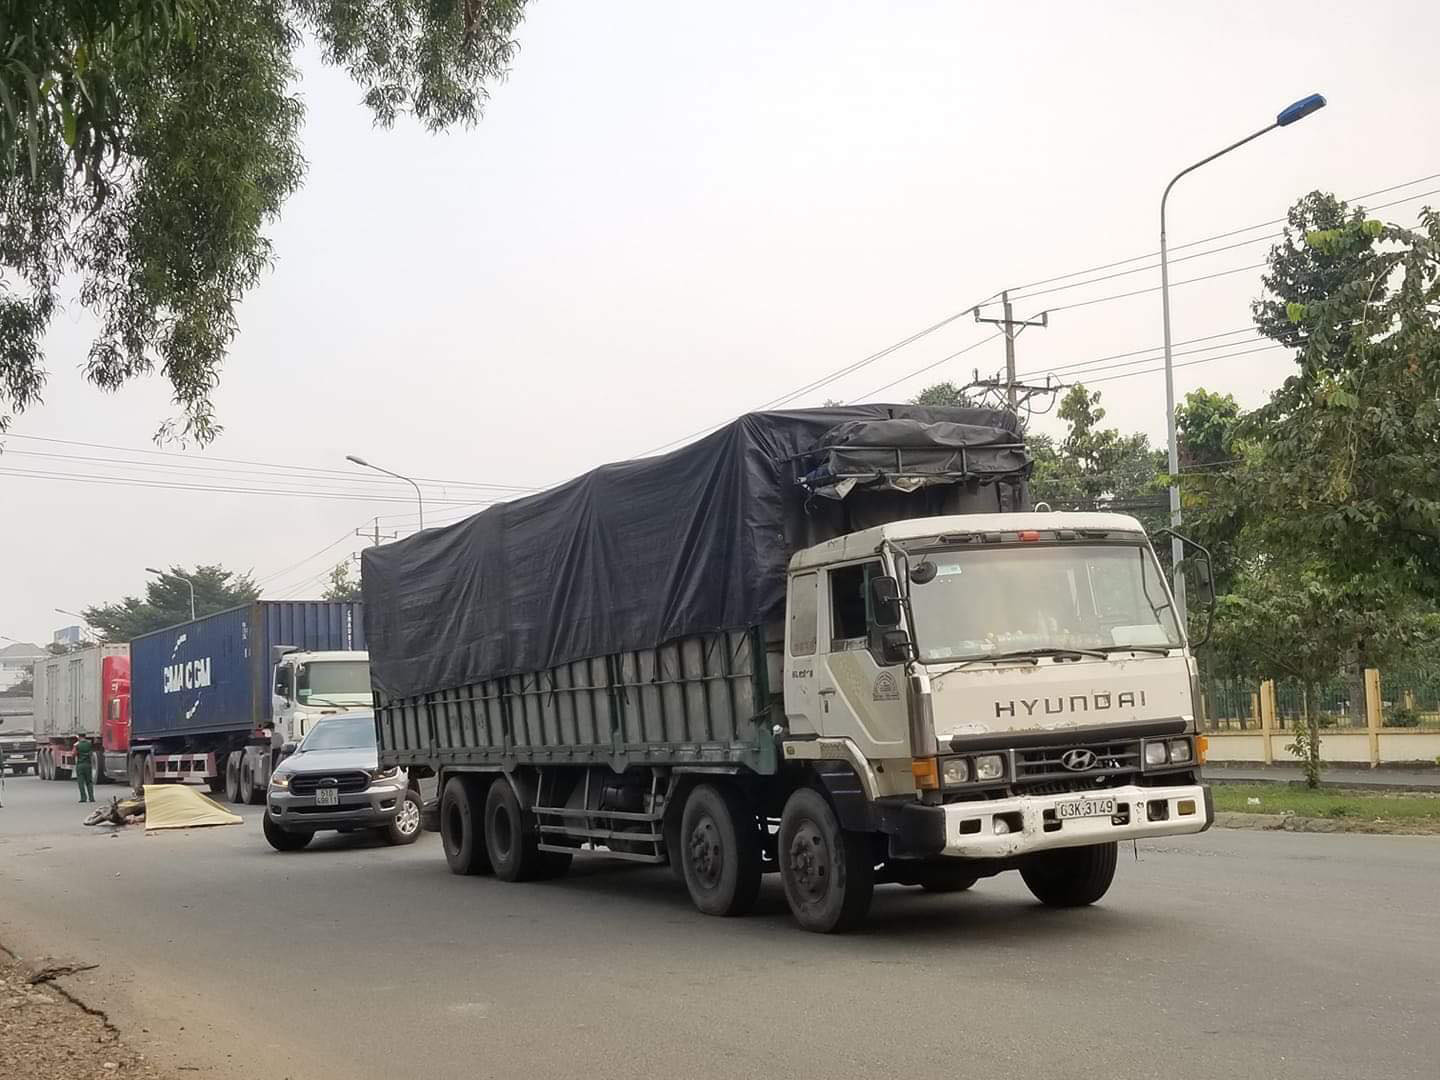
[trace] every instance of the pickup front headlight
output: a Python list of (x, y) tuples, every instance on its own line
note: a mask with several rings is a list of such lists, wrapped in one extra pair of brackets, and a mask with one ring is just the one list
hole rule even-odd
[(387, 768), (379, 768), (368, 770), (368, 775), (372, 781), (378, 781), (392, 779), (398, 776), (400, 770), (396, 767), (391, 767)]
[(270, 786), (272, 790), (287, 791), (290, 786), (291, 776), (287, 773), (276, 773), (271, 775)]

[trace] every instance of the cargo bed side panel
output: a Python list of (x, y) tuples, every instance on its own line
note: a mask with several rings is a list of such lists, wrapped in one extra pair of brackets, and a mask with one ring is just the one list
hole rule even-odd
[(759, 765), (768, 735), (771, 666), (764, 659), (765, 637), (760, 631), (738, 631), (688, 637), (653, 648), (580, 660), (537, 673), (512, 676), (415, 698), (379, 701), (377, 721), (384, 764), (461, 765), (607, 763), (618, 769), (629, 765), (707, 763)]

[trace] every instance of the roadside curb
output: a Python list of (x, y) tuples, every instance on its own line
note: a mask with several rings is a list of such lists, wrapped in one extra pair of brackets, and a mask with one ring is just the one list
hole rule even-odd
[(1218, 812), (1215, 817), (1215, 827), (1257, 831), (1278, 831), (1320, 833), (1364, 833), (1386, 835), (1440, 835), (1440, 827), (1407, 822), (1305, 817), (1289, 814), (1263, 814), (1239, 812)]

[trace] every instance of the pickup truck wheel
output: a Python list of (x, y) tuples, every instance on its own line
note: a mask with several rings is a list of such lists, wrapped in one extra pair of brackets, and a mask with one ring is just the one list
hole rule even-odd
[(439, 810), (441, 837), (446, 859), (451, 872), (458, 875), (471, 875), (489, 873), (491, 869), (481, 826), (483, 819), (484, 789), (482, 780), (477, 776), (462, 774), (448, 778), (442, 792)]
[(875, 878), (873, 854), (869, 836), (842, 830), (830, 805), (820, 793), (808, 787), (796, 790), (786, 802), (781, 819), (778, 848), (781, 878), (789, 907), (803, 929), (822, 933), (851, 930), (865, 919), (872, 901)]
[(263, 832), (266, 839), (275, 850), (282, 852), (291, 852), (303, 849), (310, 843), (314, 835), (313, 831), (289, 831), (273, 823), (267, 811), (263, 819)]
[(507, 778), (501, 776), (490, 787), (485, 799), (484, 818), (485, 847), (496, 876), (507, 882), (523, 881), (546, 875), (546, 862), (537, 848), (538, 840), (532, 824)]
[(383, 831), (387, 842), (392, 845), (407, 845), (415, 842), (421, 832), (421, 814), (422, 808), (419, 794), (412, 789), (405, 792), (395, 817)]
[(240, 776), (240, 755), (232, 752), (226, 756), (224, 780), (226, 800), (233, 804), (241, 803)]
[(1076, 907), (1092, 904), (1104, 896), (1113, 881), (1117, 865), (1118, 844), (1112, 843), (1068, 848), (1031, 855), (1020, 867), (1021, 876), (1032, 893), (1042, 904), (1054, 907)]
[(703, 784), (693, 789), (687, 799), (681, 821), (678, 855), (681, 861), (685, 882), (693, 903), (702, 913), (720, 916), (742, 915), (751, 910), (758, 895), (762, 874), (760, 838), (754, 815), (739, 794), (732, 789)]

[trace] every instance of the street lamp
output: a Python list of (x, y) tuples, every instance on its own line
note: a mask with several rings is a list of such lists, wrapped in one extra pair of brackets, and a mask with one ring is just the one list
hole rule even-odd
[(373, 469), (411, 484), (415, 488), (419, 510), (419, 529), (424, 530), (423, 509), (423, 498), (419, 484), (413, 479), (369, 462), (355, 455), (346, 455), (346, 460), (361, 466)]
[(184, 575), (172, 571), (168, 572), (151, 567), (146, 567), (145, 570), (161, 577), (172, 576), (186, 582), (190, 592), (190, 612), (192, 623), (196, 619), (195, 594), (193, 581)]
[[(1229, 145), (1182, 170), (1169, 181), (1163, 192), (1160, 209), (1160, 258), (1167, 417), (1170, 521), (1172, 529), (1178, 529), (1182, 522), (1178, 481), (1179, 467), (1175, 411), (1166, 224), (1166, 204), (1172, 188), (1184, 176), (1228, 153), (1277, 128), (1287, 126), (1324, 107), (1328, 103), (1321, 94), (1313, 94), (1290, 105), (1280, 112), (1273, 123)], [(1174, 584), (1178, 618), (1183, 626), (1186, 619), (1186, 597), (1183, 577), (1178, 568), (1183, 556), (1183, 545), (1179, 539), (1172, 537), (1172, 562), (1176, 568)]]

